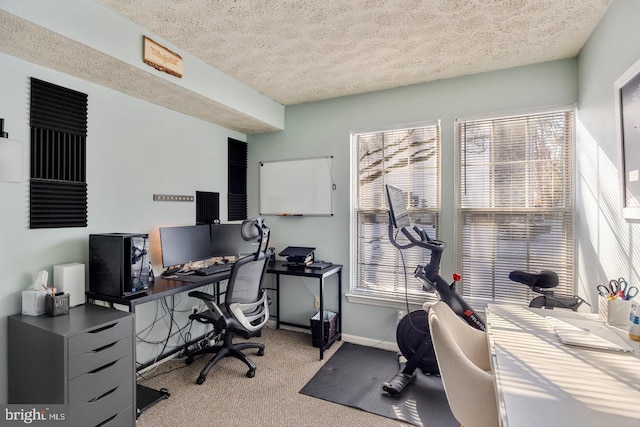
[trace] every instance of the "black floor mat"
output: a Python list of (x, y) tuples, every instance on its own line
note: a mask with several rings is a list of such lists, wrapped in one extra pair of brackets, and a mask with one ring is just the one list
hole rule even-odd
[(419, 370), (416, 379), (404, 389), (401, 395), (392, 397), (383, 392), (382, 383), (391, 379), (398, 371), (397, 355), (393, 352), (349, 343), (344, 343), (309, 382), (303, 387), (300, 393), (325, 400), (356, 408), (390, 418), (404, 421), (420, 427), (456, 427), (460, 426), (451, 413), (440, 377), (423, 375)]

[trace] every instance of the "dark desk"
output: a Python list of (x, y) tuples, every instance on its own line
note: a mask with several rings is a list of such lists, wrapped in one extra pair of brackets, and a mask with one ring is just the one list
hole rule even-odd
[(341, 304), (342, 290), (342, 265), (333, 264), (328, 267), (321, 269), (315, 269), (286, 266), (284, 261), (273, 261), (268, 264), (267, 269), (267, 273), (276, 275), (276, 315), (277, 329), (281, 324), (310, 329), (310, 325), (306, 324), (298, 324), (280, 321), (280, 294), (279, 292), (281, 275), (289, 276), (306, 277), (315, 278), (319, 280), (319, 312), (324, 313), (324, 295), (325, 279), (333, 275), (337, 275), (338, 285), (337, 334), (324, 343), (324, 322), (320, 322), (321, 326), (320, 331), (321, 342), (320, 349), (320, 358), (322, 361), (324, 351), (334, 342), (341, 339), (341, 314), (342, 308)]
[[(216, 284), (216, 295), (220, 295), (219, 285), (221, 281), (227, 280), (230, 276), (230, 272), (225, 272), (204, 276), (190, 275), (182, 277), (185, 280), (179, 280), (168, 278), (156, 278), (154, 282), (146, 292), (128, 297), (123, 297), (103, 295), (92, 292), (86, 292), (88, 302), (100, 301), (127, 306), (130, 313), (135, 313), (136, 306), (144, 303), (153, 301), (201, 287), (211, 284)], [(143, 411), (162, 399), (169, 398), (169, 393), (166, 389), (156, 390), (137, 384), (135, 397), (136, 401), (136, 415), (139, 416)], [(162, 355), (163, 358), (173, 353), (169, 352)], [(143, 369), (147, 365), (143, 365), (136, 370)], [(134, 347), (134, 357), (135, 355), (135, 345)]]
[(135, 312), (135, 307), (140, 304), (160, 299), (211, 284), (217, 284), (229, 278), (231, 272), (215, 273), (208, 276), (200, 276), (192, 275), (184, 276), (184, 280), (178, 280), (170, 278), (156, 278), (154, 282), (146, 292), (128, 297), (111, 296), (98, 294), (90, 291), (86, 293), (88, 300), (98, 300), (127, 306), (130, 312)]

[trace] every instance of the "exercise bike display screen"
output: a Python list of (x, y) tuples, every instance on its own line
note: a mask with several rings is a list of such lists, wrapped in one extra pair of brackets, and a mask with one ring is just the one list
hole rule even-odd
[(394, 227), (398, 229), (405, 227), (409, 227), (411, 225), (409, 215), (407, 210), (403, 191), (395, 187), (388, 185), (386, 185), (387, 194), (389, 203), (389, 208), (391, 212), (391, 217)]

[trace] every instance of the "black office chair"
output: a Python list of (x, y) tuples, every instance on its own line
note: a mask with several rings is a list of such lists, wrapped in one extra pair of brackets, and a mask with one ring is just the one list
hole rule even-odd
[(261, 218), (252, 218), (243, 222), (241, 230), (242, 236), (245, 240), (259, 242), (257, 252), (236, 261), (230, 274), (223, 304), (217, 305), (215, 296), (199, 291), (192, 291), (187, 295), (203, 300), (208, 310), (192, 314), (188, 317), (202, 323), (211, 324), (216, 332), (221, 334), (222, 344), (203, 348), (188, 354), (186, 364), (192, 363), (196, 355), (215, 353), (214, 357), (205, 365), (196, 381), (197, 384), (202, 384), (211, 368), (221, 359), (232, 356), (241, 360), (250, 368), (245, 375), (250, 378), (255, 376), (256, 364), (240, 350), (258, 348), (257, 355), (262, 356), (264, 352), (264, 344), (247, 342), (233, 343), (233, 338), (238, 335), (246, 339), (260, 335), (261, 328), (265, 326), (269, 318), (267, 294), (262, 285), (269, 258), (267, 250), (270, 231)]

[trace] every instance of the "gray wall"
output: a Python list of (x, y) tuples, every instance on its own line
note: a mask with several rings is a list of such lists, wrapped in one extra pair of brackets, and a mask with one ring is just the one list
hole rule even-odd
[[(195, 203), (152, 202), (153, 193), (194, 195), (196, 190), (220, 192), (222, 221), (226, 221), (227, 167), (227, 137), (245, 140), (245, 135), (216, 126), (119, 93), (0, 53), (0, 66), (2, 70), (0, 116), (5, 119), (5, 129), (11, 137), (25, 143), (25, 180), (21, 183), (0, 183), (0, 270), (2, 274), (2, 297), (0, 301), (0, 360), (0, 402), (6, 403), (7, 365), (6, 342), (7, 316), (21, 311), (21, 291), (30, 289), (39, 270), (48, 270), (49, 283), (53, 283), (53, 265), (76, 262), (88, 264), (88, 234), (93, 233), (118, 232), (149, 233), (153, 262), (156, 272), (162, 271), (158, 227), (195, 223)], [(87, 182), (88, 186), (88, 228), (29, 230), (29, 148), (29, 80), (31, 76), (88, 94)], [(140, 307), (136, 324), (139, 331), (146, 329), (153, 321), (158, 304), (152, 303)], [(159, 341), (166, 337), (168, 324), (162, 319), (146, 338)], [(183, 320), (194, 303), (184, 294), (174, 299), (185, 312), (177, 313), (178, 321)], [(138, 361), (145, 362), (153, 357), (157, 348), (138, 345)], [(197, 326), (192, 332), (196, 336)]]
[(579, 95), (578, 104), (578, 140), (577, 144), (578, 174), (577, 228), (578, 240), (578, 289), (594, 301), (596, 297), (595, 286), (621, 276), (637, 286), (640, 280), (640, 254), (638, 242), (640, 238), (640, 224), (628, 222), (621, 216), (620, 172), (621, 160), (616, 134), (616, 120), (614, 102), (614, 82), (632, 65), (640, 58), (640, 27), (637, 22), (640, 15), (640, 2), (632, 0), (615, 0), (583, 49), (579, 57), (578, 68)]
[[(334, 194), (334, 217), (267, 217), (272, 230), (273, 244), (278, 251), (289, 245), (317, 246), (317, 257), (344, 265), (344, 291), (348, 292), (351, 279), (350, 264), (350, 166), (350, 131), (364, 129), (373, 130), (395, 125), (440, 119), (442, 128), (442, 239), (451, 243), (443, 259), (443, 273), (448, 275), (453, 271), (455, 258), (454, 235), (454, 118), (476, 114), (573, 104), (577, 101), (577, 61), (576, 58), (481, 74), (319, 102), (287, 107), (285, 111), (285, 130), (281, 132), (248, 136), (249, 150), (249, 209), (254, 214), (259, 213), (258, 166), (259, 161), (279, 160), (329, 155), (334, 155), (334, 177), (337, 188)], [(343, 302), (343, 329), (345, 333), (369, 344), (395, 341), (396, 308), (351, 303), (345, 298)], [(284, 284), (287, 296), (296, 302), (300, 322), (312, 309), (313, 299), (309, 296), (309, 284), (293, 278)]]

